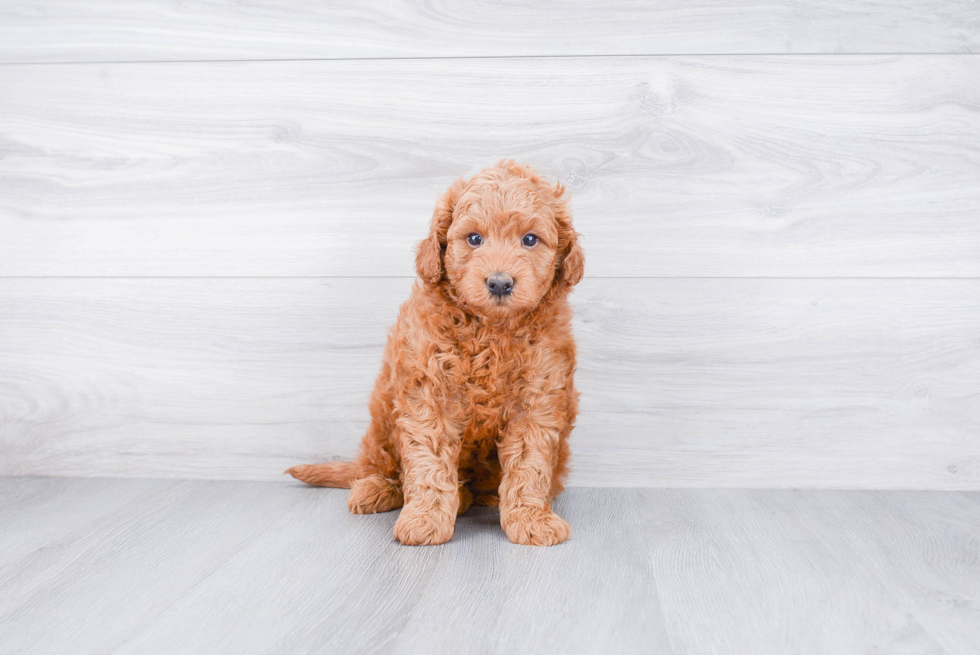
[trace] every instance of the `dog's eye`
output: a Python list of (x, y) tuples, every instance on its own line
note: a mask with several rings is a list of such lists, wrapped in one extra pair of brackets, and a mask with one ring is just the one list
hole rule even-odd
[(534, 247), (538, 243), (539, 239), (536, 235), (532, 234), (526, 234), (522, 240), (522, 244), (527, 247)]
[(471, 246), (476, 247), (482, 245), (483, 239), (481, 235), (477, 233), (473, 233), (467, 236), (467, 241)]

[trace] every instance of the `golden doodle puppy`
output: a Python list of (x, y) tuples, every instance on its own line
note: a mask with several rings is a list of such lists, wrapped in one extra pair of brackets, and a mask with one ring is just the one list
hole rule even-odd
[(558, 544), (570, 536), (570, 526), (551, 509), (551, 499), (561, 491), (569, 455), (568, 440), (577, 411), (578, 395), (572, 383), (577, 358), (567, 294), (583, 277), (584, 261), (561, 185), (553, 186), (527, 166), (506, 160), (466, 181), (459, 178), (437, 202), (428, 237), (418, 245), (416, 260), (418, 280), (389, 335), (381, 369), (370, 403), (371, 421), (356, 461), (297, 466), (286, 472), (311, 485), (350, 488), (349, 509), (355, 515), (403, 508), (394, 526), (394, 537), (406, 545), (446, 543), (453, 535), (456, 517), (473, 505), (499, 505), (500, 523), (512, 543), (544, 546)]

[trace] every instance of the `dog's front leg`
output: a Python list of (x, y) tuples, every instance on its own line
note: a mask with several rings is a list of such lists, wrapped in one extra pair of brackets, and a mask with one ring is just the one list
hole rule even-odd
[(545, 546), (561, 543), (570, 536), (570, 526), (551, 510), (550, 494), (560, 451), (561, 426), (557, 417), (563, 416), (560, 408), (545, 397), (510, 422), (501, 435), (498, 451), (502, 469), (502, 476), (499, 492), (501, 524), (510, 540), (517, 544)]
[(456, 421), (446, 415), (445, 408), (419, 401), (397, 421), (400, 436), (404, 505), (394, 527), (394, 537), (404, 545), (433, 545), (447, 542), (453, 535), (459, 501), (458, 478), (458, 463), (461, 446), (461, 429)]

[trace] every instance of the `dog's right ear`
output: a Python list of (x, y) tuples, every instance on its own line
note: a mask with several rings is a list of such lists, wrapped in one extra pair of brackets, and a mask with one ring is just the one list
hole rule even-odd
[(416, 270), (418, 275), (424, 282), (434, 285), (440, 282), (444, 274), (443, 256), (447, 245), (447, 233), (451, 223), (456, 203), (465, 186), (462, 176), (455, 181), (437, 202), (430, 225), (430, 232), (428, 237), (419, 243), (416, 252)]

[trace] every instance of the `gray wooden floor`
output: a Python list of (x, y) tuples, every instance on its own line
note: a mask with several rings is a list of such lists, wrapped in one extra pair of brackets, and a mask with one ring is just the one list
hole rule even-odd
[(540, 549), (510, 545), (491, 510), (479, 507), (460, 519), (454, 540), (441, 547), (409, 548), (392, 543), (391, 529), (397, 513), (357, 517), (346, 514), (346, 491), (308, 488), (294, 483), (32, 478), (0, 478), (0, 653), (446, 652), (945, 653), (980, 652), (980, 492), (763, 490), (573, 489), (561, 496), (556, 507), (573, 525), (573, 539), (559, 547)]

